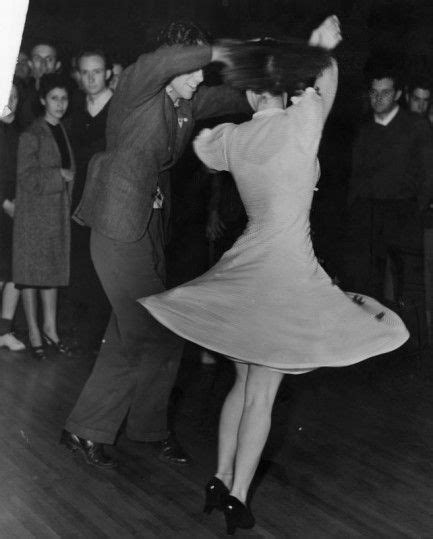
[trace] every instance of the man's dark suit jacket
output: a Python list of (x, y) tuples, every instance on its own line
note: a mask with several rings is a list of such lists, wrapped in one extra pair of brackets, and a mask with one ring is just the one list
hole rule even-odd
[(75, 216), (78, 221), (91, 227), (101, 234), (118, 241), (133, 242), (139, 239), (145, 234), (152, 213), (154, 196), (159, 185), (164, 190), (168, 184), (166, 172), (179, 158), (192, 134), (195, 120), (236, 112), (251, 112), (244, 95), (224, 86), (207, 87), (202, 84), (191, 101), (180, 99), (179, 106), (175, 107), (165, 88), (175, 76), (197, 70), (209, 63), (211, 59), (211, 49), (207, 46), (175, 46), (163, 47), (153, 52), (140, 56), (136, 63), (128, 67), (123, 73), (111, 102), (106, 130), (107, 142), (106, 151), (95, 155), (90, 163), (84, 194)]

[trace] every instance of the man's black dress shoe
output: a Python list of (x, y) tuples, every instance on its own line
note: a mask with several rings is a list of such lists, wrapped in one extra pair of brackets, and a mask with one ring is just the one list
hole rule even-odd
[(103, 444), (94, 442), (81, 438), (75, 434), (63, 429), (59, 443), (65, 446), (73, 452), (78, 452), (84, 459), (87, 463), (98, 468), (109, 469), (113, 468), (117, 466), (117, 461), (104, 454), (103, 448)]
[(158, 451), (158, 458), (162, 461), (170, 464), (181, 465), (187, 465), (191, 464), (191, 457), (185, 452), (176, 438), (173, 434), (170, 434), (168, 438), (154, 443)]

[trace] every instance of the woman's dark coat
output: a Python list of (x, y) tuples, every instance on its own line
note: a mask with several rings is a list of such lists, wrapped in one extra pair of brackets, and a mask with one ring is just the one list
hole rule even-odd
[[(55, 287), (69, 285), (70, 254), (70, 211), (73, 182), (66, 182), (61, 175), (62, 164), (59, 148), (44, 118), (39, 118), (21, 135), (18, 150), (16, 200), (13, 241), (13, 279), (16, 284), (30, 286)], [(73, 170), (75, 169), (71, 146), (62, 126), (67, 141)]]

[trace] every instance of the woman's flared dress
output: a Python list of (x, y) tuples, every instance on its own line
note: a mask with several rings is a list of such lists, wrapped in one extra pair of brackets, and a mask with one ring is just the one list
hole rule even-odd
[(196, 154), (211, 169), (230, 171), (234, 176), (249, 219), (246, 230), (229, 251), (205, 274), (179, 287), (139, 300), (161, 323), (188, 340), (237, 360), (260, 365), (285, 372), (300, 373), (316, 368), (345, 366), (396, 349), (406, 341), (409, 335), (402, 321), (395, 313), (371, 298), (343, 292), (331, 279), (319, 264), (311, 244), (309, 216), (312, 199), (319, 174), (317, 153), (324, 122), (321, 97), (312, 89), (308, 89), (298, 101), (286, 110), (269, 109), (256, 113), (251, 120), (240, 125), (224, 124), (201, 133), (194, 143)]

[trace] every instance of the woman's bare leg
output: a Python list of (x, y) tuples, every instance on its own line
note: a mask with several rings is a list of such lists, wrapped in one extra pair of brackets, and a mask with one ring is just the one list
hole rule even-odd
[(20, 290), (16, 289), (14, 283), (8, 281), (4, 286), (2, 296), (2, 313), (1, 317), (9, 320), (13, 320), (16, 310), (20, 295)]
[(46, 335), (55, 342), (59, 341), (57, 330), (57, 296), (58, 292), (57, 288), (50, 288), (48, 289), (41, 289), (40, 294), (42, 303), (43, 319), (43, 330)]
[(38, 346), (42, 346), (42, 342), (38, 324), (37, 315), (37, 298), (36, 289), (32, 288), (24, 288), (22, 291), (23, 306), (28, 328), (30, 345), (34, 347)]
[(221, 413), (219, 427), (218, 454), (218, 464), (215, 476), (219, 479), (230, 489), (233, 481), (234, 467), (238, 441), (238, 435), (239, 427), (243, 411), (245, 398), (245, 386), (248, 373), (249, 365), (235, 362), (236, 372), (236, 379), (231, 390), (226, 397)]
[(283, 378), (284, 374), (261, 366), (249, 365), (245, 388), (245, 398), (243, 412), (239, 427), (236, 456), (234, 470), (235, 468), (234, 480), (230, 494), (245, 504), (250, 485), (256, 470), (270, 430), (272, 410), (277, 391)]
[(2, 293), (2, 306), (0, 320), (0, 347), (5, 347), (12, 351), (20, 351), (25, 349), (25, 344), (18, 340), (12, 332), (12, 325), (20, 295), (20, 291), (16, 289), (14, 283), (10, 282), (5, 282)]

